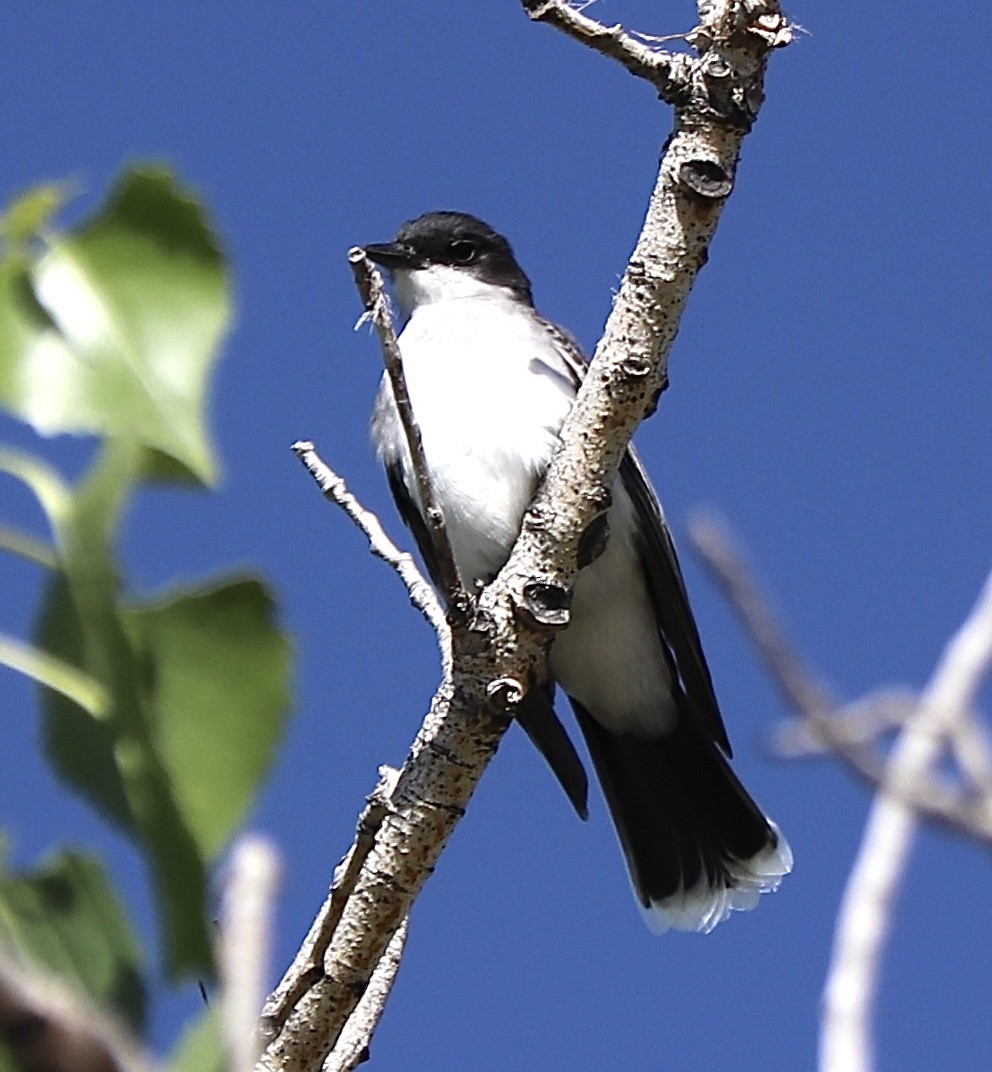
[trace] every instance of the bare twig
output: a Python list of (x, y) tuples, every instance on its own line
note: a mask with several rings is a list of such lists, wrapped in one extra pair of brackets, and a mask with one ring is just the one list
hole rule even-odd
[(122, 1029), (91, 1004), (56, 981), (28, 971), (3, 957), (0, 961), (0, 1041), (5, 1043), (21, 1072), (154, 1072), (155, 1064)]
[(330, 891), (304, 942), (277, 989), (266, 1002), (262, 1014), (261, 1032), (267, 1043), (277, 1038), (280, 1030), (307, 991), (324, 972), (324, 957), (342, 917), (346, 903), (353, 892), (360, 872), (374, 844), (376, 836), (388, 811), (390, 797), (395, 787), (399, 772), (383, 765), (379, 772), (379, 780), (357, 822), (355, 843), (336, 869)]
[(380, 1020), (400, 966), (403, 951), (407, 936), (409, 920), (405, 919), (391, 939), (375, 970), (368, 986), (342, 1032), (338, 1041), (323, 1066), (323, 1072), (351, 1072), (369, 1057), (370, 1042)]
[(751, 574), (744, 556), (727, 527), (715, 518), (700, 515), (691, 520), (689, 529), (694, 548), (729, 603), (739, 616), (746, 631), (788, 706), (803, 716), (813, 727), (814, 736), (822, 739), (820, 731), (829, 732), (829, 723), (836, 706), (825, 687), (820, 683), (789, 641)]
[(259, 1056), (260, 1044), (257, 1028), (269, 966), (273, 903), (278, 880), (279, 862), (275, 848), (263, 838), (252, 836), (241, 839), (232, 849), (227, 879), (222, 900), (218, 952), (223, 1026), (230, 1072), (251, 1072)]
[(890, 688), (872, 692), (830, 713), (829, 741), (814, 726), (804, 712), (800, 712), (798, 717), (791, 717), (774, 727), (772, 733), (772, 749), (779, 757), (790, 759), (799, 759), (832, 754), (838, 745), (864, 747), (876, 744), (883, 735), (904, 725), (916, 710), (919, 702), (918, 694), (910, 689)]
[(442, 592), (446, 600), (448, 613), (464, 618), (470, 610), (471, 600), (461, 583), (447, 531), (444, 516), (431, 480), (420, 430), (412, 408), (399, 347), (381, 274), (367, 257), (364, 250), (356, 247), (349, 250), (348, 257), (363, 304), (379, 335), (386, 371), (409, 451), (425, 522), (431, 534)]
[(992, 748), (986, 728), (976, 715), (959, 720), (952, 737), (951, 745), (954, 756), (965, 780), (967, 789), (985, 800), (986, 829), (990, 831), (990, 840), (992, 840), (992, 778)]
[(349, 490), (344, 480), (322, 460), (311, 441), (299, 441), (291, 447), (316, 481), (327, 499), (342, 508), (368, 539), (371, 552), (394, 569), (407, 588), (412, 603), (426, 618), (438, 637), (445, 666), (450, 659), (450, 632), (444, 612), (431, 585), (424, 579), (411, 555), (400, 550), (387, 534), (378, 517), (364, 507)]
[(907, 725), (893, 749), (886, 775), (886, 783), (875, 799), (858, 855), (845, 892), (835, 936), (832, 962), (825, 990), (819, 1064), (823, 1072), (870, 1072), (874, 1065), (871, 1027), (882, 957), (888, 936), (895, 903), (908, 860), (918, 819), (914, 810), (899, 797), (932, 769), (948, 736), (954, 733), (958, 723), (969, 718), (977, 692), (992, 663), (992, 574), (970, 616), (949, 643), (925, 693), (918, 713)]
[[(790, 44), (800, 28), (790, 23), (780, 10), (777, 0), (750, 0), (746, 4), (730, 0), (696, 0), (700, 24), (687, 34), (655, 35), (627, 30), (619, 24), (603, 25), (566, 0), (520, 0), (531, 20), (547, 23), (586, 46), (617, 61), (631, 73), (655, 86), (661, 99), (681, 107), (693, 96), (693, 83), (702, 74), (717, 80), (727, 78), (726, 64)], [(655, 45), (672, 40), (691, 44), (701, 57), (713, 50), (713, 61), (701, 67), (690, 55), (658, 49)]]
[(649, 46), (645, 41), (651, 39), (646, 35), (628, 33), (621, 25), (604, 26), (564, 0), (521, 0), (529, 17), (535, 21), (546, 22), (586, 46), (615, 60), (631, 73), (647, 80), (657, 86), (662, 99), (674, 104), (688, 85), (692, 59), (686, 55), (668, 53)]
[[(968, 792), (946, 786), (933, 770), (922, 771), (911, 783), (890, 785), (886, 760), (876, 747), (879, 733), (913, 720), (923, 701), (901, 690), (897, 695), (891, 689), (838, 711), (824, 686), (820, 684), (790, 641), (752, 576), (743, 555), (724, 526), (713, 520), (699, 517), (689, 526), (693, 545), (735, 612), (787, 705), (798, 715), (798, 722), (777, 730), (775, 738), (779, 754), (792, 758), (829, 753), (843, 760), (853, 772), (874, 789), (883, 788), (925, 817), (957, 833), (966, 833), (987, 846), (992, 846), (992, 777), (980, 785), (974, 781)], [(977, 778), (988, 762), (985, 738), (978, 727), (966, 720), (957, 724), (954, 740), (961, 734), (977, 737), (984, 747), (974, 750), (973, 773)]]

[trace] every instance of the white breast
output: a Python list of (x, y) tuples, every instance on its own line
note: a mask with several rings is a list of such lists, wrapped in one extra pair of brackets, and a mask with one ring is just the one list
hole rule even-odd
[(570, 384), (547, 368), (543, 361), (554, 357), (553, 341), (528, 308), (492, 288), (488, 293), (417, 305), (399, 339), (411, 400), (450, 533), (457, 565), (465, 580), (486, 580), (500, 568), (515, 538), (523, 514), (557, 444), (558, 431), (574, 399)]
[[(399, 339), (408, 387), (459, 571), (466, 583), (489, 581), (504, 563), (520, 528), (521, 519), (556, 448), (561, 425), (574, 400), (574, 388), (568, 377), (553, 370), (562, 368), (552, 337), (528, 308), (495, 288), (453, 296), (438, 286), (448, 282), (432, 274), (424, 282), (413, 312)], [(609, 729), (651, 737), (671, 726), (670, 683), (640, 562), (633, 545), (634, 506), (616, 481), (609, 519), (610, 536), (605, 553), (579, 574), (574, 592), (570, 626), (555, 640), (551, 655), (552, 672), (562, 687)], [(387, 434), (386, 460), (400, 455), (405, 473), (411, 469), (407, 444), (393, 412)]]

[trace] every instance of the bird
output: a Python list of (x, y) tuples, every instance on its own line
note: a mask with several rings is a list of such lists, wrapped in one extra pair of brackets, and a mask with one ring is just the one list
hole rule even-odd
[[(731, 767), (732, 752), (673, 543), (659, 500), (634, 449), (629, 447), (612, 482), (604, 544), (576, 576), (567, 624), (550, 644), (548, 681), (534, 685), (519, 706), (516, 718), (544, 756), (581, 819), (588, 815), (586, 770), (553, 705), (556, 687), (568, 697), (612, 818), (639, 908), (649, 929), (709, 932), (736, 910), (749, 910), (792, 869), (792, 850), (776, 825), (751, 797)], [(403, 325), (398, 341), (409, 396), (459, 577), (469, 592), (487, 584), (507, 561), (529, 505), (559, 443), (559, 434), (589, 364), (575, 338), (536, 311), (530, 282), (506, 238), (480, 219), (465, 212), (433, 211), (404, 223), (393, 241), (364, 245), (367, 257), (387, 271)], [(409, 450), (388, 378), (384, 375), (372, 410), (371, 437), (395, 501), (435, 584), (439, 584), (436, 549), (425, 521)]]

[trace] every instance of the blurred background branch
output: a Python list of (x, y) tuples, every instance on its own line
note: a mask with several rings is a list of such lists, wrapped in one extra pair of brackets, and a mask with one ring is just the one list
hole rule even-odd
[(735, 611), (749, 639), (797, 720), (776, 730), (778, 753), (785, 758), (834, 755), (875, 789), (875, 798), (838, 915), (831, 963), (824, 991), (820, 1049), (820, 1072), (870, 1072), (874, 1067), (873, 1023), (882, 960), (919, 820), (929, 819), (992, 848), (992, 757), (987, 729), (975, 711), (976, 698), (992, 664), (992, 574), (969, 617), (948, 644), (927, 688), (918, 696), (906, 690), (885, 690), (839, 710), (790, 641), (727, 527), (712, 518), (696, 518), (690, 529), (695, 550)]

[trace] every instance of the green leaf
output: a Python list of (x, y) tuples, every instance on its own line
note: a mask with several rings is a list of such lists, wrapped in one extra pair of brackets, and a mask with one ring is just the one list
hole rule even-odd
[(126, 627), (151, 679), (154, 742), (180, 811), (205, 858), (213, 860), (242, 820), (270, 763), (281, 733), (289, 702), (290, 644), (274, 623), (274, 601), (260, 581), (247, 577), (194, 588), (179, 589), (152, 603), (132, 607), (125, 614)]
[(140, 452), (125, 442), (109, 441), (103, 445), (94, 464), (59, 519), (55, 533), (63, 570), (47, 586), (35, 632), (39, 648), (91, 675), (110, 695), (108, 718), (97, 722), (80, 707), (56, 692), (45, 690), (42, 697), (43, 725), (47, 752), (58, 774), (128, 832), (136, 833), (132, 806), (120, 772), (117, 751), (122, 739), (141, 733), (139, 674), (136, 659), (125, 636), (118, 608), (120, 585), (112, 543), (130, 488)]
[[(272, 599), (258, 580), (241, 579), (180, 591), (149, 604), (132, 606), (120, 612), (121, 632), (96, 613), (87, 621), (88, 645), (68, 583), (61, 578), (49, 588), (38, 642), (64, 659), (84, 667), (109, 686), (114, 699), (109, 716), (99, 722), (62, 697), (47, 691), (44, 700), (47, 750), (60, 776), (145, 845), (166, 917), (165, 952), (174, 973), (209, 970), (210, 941), (204, 922), (205, 872), (246, 813), (275, 749), (289, 701), (289, 643), (275, 626)], [(94, 635), (103, 636), (103, 654), (94, 655)]]
[(168, 1068), (173, 1072), (226, 1072), (228, 1064), (221, 1034), (219, 1008), (216, 1004), (209, 1008), (197, 1019), (186, 1027), (168, 1062)]
[(36, 871), (22, 875), (0, 872), (0, 945), (22, 961), (53, 971), (77, 987), (95, 1001), (121, 1016), (138, 1032), (144, 1021), (146, 1000), (140, 948), (123, 909), (99, 862), (93, 857), (69, 851), (57, 853)]
[(217, 466), (206, 426), (206, 396), (213, 365), (229, 319), (228, 277), (223, 260), (199, 203), (162, 168), (128, 171), (96, 218), (68, 236), (49, 239), (49, 251), (29, 267), (15, 262), (0, 265), (0, 402), (43, 434), (80, 433), (131, 438), (170, 457), (203, 483), (215, 481)]
[[(66, 783), (84, 796), (106, 816), (130, 833), (135, 831), (128, 797), (115, 755), (116, 743), (120, 731), (116, 697), (112, 696), (109, 716), (103, 720), (94, 719), (87, 711), (61, 694), (45, 689), (42, 693), (43, 736), (46, 752), (56, 772)], [(95, 674), (86, 646), (83, 627), (64, 575), (59, 574), (47, 585), (36, 630), (39, 647), (70, 664), (86, 668), (98, 681), (105, 682), (104, 676)]]
[(136, 654), (130, 649), (120, 621), (91, 615), (84, 626), (68, 581), (60, 575), (48, 589), (38, 639), (48, 650), (85, 667), (108, 687), (112, 698), (109, 716), (99, 721), (59, 694), (45, 689), (42, 700), (45, 749), (58, 775), (128, 833), (141, 846), (152, 875), (161, 910), (162, 954), (171, 976), (212, 972), (212, 943), (206, 917), (207, 864), (182, 819), (152, 740), (148, 705)]
[(106, 688), (111, 698), (109, 715), (99, 722), (85, 715), (78, 707), (48, 691), (44, 700), (46, 744), (56, 769), (67, 781), (119, 823), (140, 844), (151, 869), (161, 909), (163, 956), (172, 974), (212, 972), (212, 944), (205, 913), (207, 884), (206, 863), (179, 811), (152, 740), (150, 705), (141, 663), (125, 631), (120, 606), (120, 582), (112, 548), (119, 519), (140, 463), (142, 449), (129, 439), (106, 440), (56, 532), (64, 573), (50, 590), (41, 625), (40, 646), (89, 673)]

